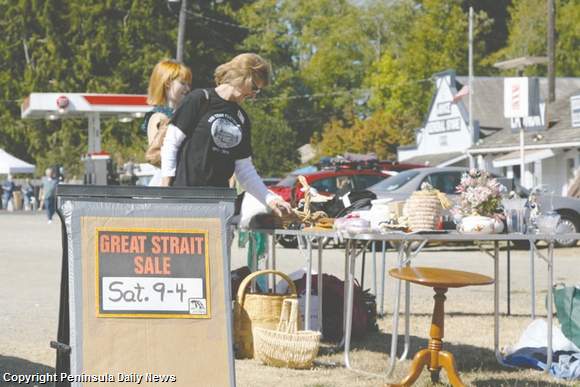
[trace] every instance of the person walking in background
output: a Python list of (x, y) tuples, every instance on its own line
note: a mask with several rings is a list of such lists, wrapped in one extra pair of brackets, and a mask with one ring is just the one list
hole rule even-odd
[(247, 192), (272, 209), (276, 214), (281, 215), (282, 211), (291, 212), (291, 206), (277, 195), (269, 191), (257, 173), (252, 162), (251, 131), (250, 119), (244, 110), (239, 106), (246, 98), (254, 97), (269, 84), (271, 69), (270, 64), (258, 55), (253, 53), (245, 53), (237, 56), (230, 61), (217, 67), (214, 74), (216, 88), (208, 90), (197, 89), (187, 95), (175, 112), (169, 125), (161, 153), (162, 186), (191, 186), (228, 187), (230, 177), (234, 174), (239, 183)]
[(56, 188), (58, 184), (58, 180), (55, 176), (52, 168), (47, 168), (45, 172), (45, 176), (43, 179), (43, 197), (49, 224), (52, 223), (52, 218), (56, 210)]
[[(150, 146), (155, 138), (162, 122), (171, 118), (174, 111), (184, 97), (190, 90), (192, 78), (191, 70), (186, 66), (178, 62), (171, 60), (162, 60), (154, 67), (149, 82), (147, 103), (154, 106), (153, 110), (145, 115), (141, 129), (147, 133), (148, 143)], [(159, 168), (157, 168), (148, 186), (159, 186), (161, 181), (161, 173)]]
[(27, 211), (33, 210), (35, 206), (34, 197), (34, 188), (31, 183), (30, 179), (27, 178), (24, 184), (22, 185), (21, 190), (23, 194), (24, 198), (24, 209)]
[[(6, 180), (3, 181), (2, 186), (2, 207), (7, 210), (12, 210), (13, 208), (12, 197), (13, 199), (13, 193), (15, 189), (15, 185), (12, 179), (12, 175), (8, 175), (6, 179)], [(8, 208), (11, 203), (12, 207)]]

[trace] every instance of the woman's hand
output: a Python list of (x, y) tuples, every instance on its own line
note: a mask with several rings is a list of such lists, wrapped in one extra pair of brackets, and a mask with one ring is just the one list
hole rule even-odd
[(163, 187), (167, 187), (171, 186), (173, 178), (174, 177), (169, 176), (165, 176), (161, 178), (161, 181), (160, 186)]
[(283, 216), (283, 213), (291, 214), (292, 213), (292, 209), (291, 205), (281, 198), (279, 197), (275, 197), (268, 202), (268, 205), (276, 215), (280, 217)]

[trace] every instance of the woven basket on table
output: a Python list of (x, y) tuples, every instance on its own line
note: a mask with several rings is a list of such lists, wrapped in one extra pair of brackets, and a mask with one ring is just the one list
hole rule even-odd
[(298, 331), (299, 311), (298, 300), (294, 299), (286, 299), (284, 302), (277, 330), (262, 328), (254, 328), (254, 345), (255, 357), (266, 365), (299, 369), (311, 368), (312, 364), (318, 353), (321, 334), (315, 331)]
[[(234, 339), (236, 347), (236, 356), (239, 358), (253, 358), (254, 352), (252, 329), (258, 327), (275, 329), (278, 325), (284, 299), (291, 298), (297, 298), (296, 288), (293, 281), (285, 274), (281, 272), (273, 270), (261, 270), (253, 273), (247, 276), (242, 282), (239, 287), (236, 299), (234, 313)], [(267, 274), (274, 274), (282, 277), (288, 282), (290, 294), (273, 294), (247, 293), (247, 289), (251, 281), (256, 277)]]
[(403, 215), (407, 218), (408, 226), (411, 230), (434, 230), (439, 219), (442, 213), (443, 208), (449, 208), (450, 204), (444, 193), (434, 189), (426, 189), (424, 190), (415, 191), (406, 202), (403, 211)]

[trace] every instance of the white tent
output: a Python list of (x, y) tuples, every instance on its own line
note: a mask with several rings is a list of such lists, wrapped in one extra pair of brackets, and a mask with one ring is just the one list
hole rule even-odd
[(35, 172), (35, 165), (30, 164), (13, 156), (2, 149), (0, 149), (0, 174), (19, 174), (23, 173), (27, 174), (31, 174)]

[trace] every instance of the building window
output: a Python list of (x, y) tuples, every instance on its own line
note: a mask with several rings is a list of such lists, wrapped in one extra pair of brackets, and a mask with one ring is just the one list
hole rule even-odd
[(442, 146), (447, 146), (448, 144), (447, 140), (447, 136), (446, 135), (442, 135), (440, 136), (439, 137), (439, 144)]
[(442, 102), (437, 104), (437, 115), (441, 116), (442, 115), (446, 115), (451, 114), (451, 102)]

